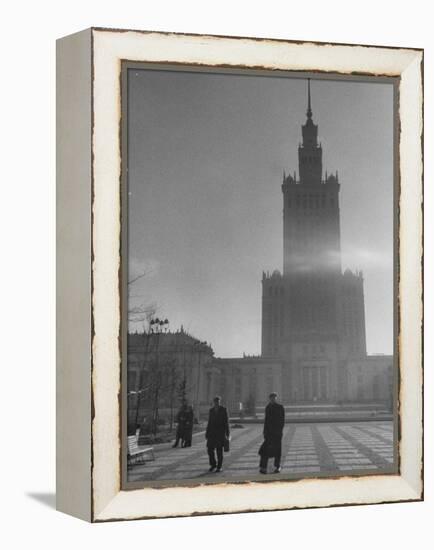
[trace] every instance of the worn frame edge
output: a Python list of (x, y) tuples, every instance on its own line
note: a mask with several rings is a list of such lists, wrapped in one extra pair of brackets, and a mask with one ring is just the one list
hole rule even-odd
[[(404, 471), (401, 476), (392, 476), (400, 479), (400, 495), (390, 500), (380, 500), (370, 499), (369, 502), (363, 502), (364, 498), (357, 502), (353, 501), (349, 502), (333, 502), (328, 504), (320, 503), (309, 506), (298, 506), (274, 507), (270, 508), (264, 507), (263, 510), (272, 509), (286, 509), (302, 507), (334, 506), (339, 505), (362, 504), (380, 502), (394, 502), (402, 500), (419, 500), (423, 498), (423, 454), (420, 449), (420, 469), (415, 478), (414, 472)], [(105, 521), (123, 519), (138, 519), (148, 517), (175, 517), (179, 515), (211, 514), (216, 513), (234, 513), (246, 511), (260, 511), (259, 508), (250, 509), (248, 508), (241, 510), (236, 509), (225, 511), (193, 511), (177, 514), (173, 513), (169, 514), (153, 515), (144, 514), (140, 515), (123, 514), (121, 510), (125, 505), (125, 491), (118, 491), (115, 497), (106, 502), (106, 506), (102, 507), (98, 506), (98, 512), (92, 516), (93, 521)], [(412, 76), (413, 80), (407, 84), (413, 84), (420, 85), (420, 93), (416, 111), (414, 114), (420, 130), (421, 140), (423, 136), (422, 107), (423, 103), (422, 73), (423, 61), (423, 52), (420, 50), (397, 49), (407, 53), (411, 53), (410, 60), (399, 74), (395, 72), (394, 76), (401, 76), (401, 82), (406, 81), (404, 77), (407, 70), (415, 63), (417, 64), (416, 73), (408, 76)], [(416, 161), (418, 165), (417, 173), (420, 173), (420, 178), (417, 182), (421, 190), (422, 178), (422, 158), (420, 154)], [(416, 239), (422, 244), (422, 234), (421, 230), (422, 212), (420, 212), (418, 223), (419, 232)], [(421, 389), (423, 380), (422, 373), (422, 365), (419, 364), (420, 385)], [(420, 421), (423, 422), (421, 406), (419, 402), (417, 410), (420, 414)], [(406, 394), (400, 396), (401, 402), (405, 404), (408, 397)], [(422, 274), (420, 270), (419, 274), (420, 296), (422, 291), (421, 286)], [(228, 490), (231, 484), (227, 483), (219, 486)], [(422, 322), (422, 310), (415, 313), (420, 316), (420, 327)], [(342, 479), (338, 480), (324, 480), (325, 484), (330, 481), (339, 483)], [(134, 494), (141, 491), (128, 491), (130, 497)], [(405, 204), (400, 204), (400, 211), (405, 210)], [(354, 45), (349, 46), (345, 46), (345, 49), (359, 47)], [(400, 152), (402, 143), (402, 124), (401, 131)], [(154, 35), (159, 35), (162, 33), (151, 33)], [(93, 486), (93, 491), (99, 488)], [(120, 501), (124, 502), (119, 508)], [(194, 39), (201, 39), (200, 35)], [(401, 163), (401, 172), (404, 167)], [(93, 29), (94, 34), (98, 29)], [(175, 37), (171, 33), (170, 38)], [(307, 43), (311, 46), (315, 43)], [(419, 341), (422, 337), (419, 333)], [(102, 32), (106, 33), (109, 31), (105, 30)], [(382, 477), (378, 476), (377, 481)], [(266, 47), (266, 43), (262, 47)], [(408, 182), (404, 186), (408, 186)], [(420, 437), (421, 445), (422, 441)]]
[(56, 259), (56, 509), (89, 522), (92, 518), (91, 497), (91, 166), (91, 82), (91, 48), (92, 30), (88, 29), (58, 40), (56, 44)]

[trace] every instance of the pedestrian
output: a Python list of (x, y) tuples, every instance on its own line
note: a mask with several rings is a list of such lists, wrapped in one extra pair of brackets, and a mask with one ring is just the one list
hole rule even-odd
[(281, 470), (281, 446), (283, 431), (285, 420), (285, 413), (283, 405), (277, 403), (277, 393), (273, 392), (269, 394), (269, 402), (265, 409), (264, 429), (263, 430), (264, 441), (261, 446), (258, 453), (260, 456), (260, 473), (267, 474), (267, 469), (268, 459), (274, 456), (274, 473), (279, 473)]
[(187, 418), (188, 407), (186, 401), (184, 401), (181, 406), (176, 416), (177, 428), (175, 441), (172, 447), (176, 448), (181, 440), (181, 447), (185, 446), (184, 445), (185, 433), (185, 429)]
[(194, 415), (192, 406), (187, 404), (185, 411), (184, 418), (184, 425), (183, 434), (182, 447), (191, 447), (192, 443), (192, 435), (193, 429)]
[(220, 404), (221, 400), (220, 395), (213, 398), (213, 406), (209, 411), (209, 417), (206, 432), (207, 448), (210, 467), (209, 472), (217, 471), (215, 472), (222, 472), (223, 456), (223, 449), (227, 440), (228, 442), (230, 436), (227, 409)]

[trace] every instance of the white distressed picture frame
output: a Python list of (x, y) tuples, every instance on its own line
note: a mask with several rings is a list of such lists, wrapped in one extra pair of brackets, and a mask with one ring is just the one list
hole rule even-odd
[[(295, 42), (288, 41), (112, 30), (94, 28), (59, 40), (57, 74), (57, 180), (58, 184), (57, 335), (57, 509), (92, 522), (298, 508), (420, 500), (423, 496), (423, 463), (422, 266), (423, 244), (422, 214), (423, 196), (423, 50)], [(399, 91), (399, 289), (399, 442), (400, 474), (269, 482), (227, 483), (189, 487), (147, 488), (121, 491), (120, 410), (120, 311), (121, 149), (120, 145), (121, 91), (120, 73), (122, 60), (207, 66), (221, 66), (290, 71), (317, 71), (330, 73), (392, 76), (400, 78)]]

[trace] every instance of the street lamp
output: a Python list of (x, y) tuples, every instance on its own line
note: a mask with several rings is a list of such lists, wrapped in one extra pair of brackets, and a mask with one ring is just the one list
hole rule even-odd
[(155, 381), (155, 385), (153, 409), (153, 424), (152, 428), (155, 436), (158, 428), (159, 410), (159, 404), (161, 384), (162, 377), (161, 376), (159, 361), (159, 351), (160, 335), (163, 333), (167, 333), (169, 324), (168, 318), (164, 319), (155, 318), (157, 319), (151, 320), (151, 333), (156, 336), (156, 343), (155, 374), (156, 376)]
[[(159, 335), (162, 333), (167, 333), (169, 326), (169, 320), (167, 319), (152, 318), (149, 323), (149, 328), (148, 332), (144, 331), (145, 342), (144, 359), (143, 357), (142, 369), (140, 375), (139, 388), (137, 392), (135, 424), (137, 427), (141, 403), (143, 396), (146, 392), (145, 388), (143, 388), (143, 380), (145, 368), (148, 362), (148, 358), (150, 349), (151, 336), (156, 335), (156, 373), (158, 378), (160, 374), (158, 371), (159, 355), (158, 351), (159, 345)], [(157, 383), (155, 396), (156, 402), (156, 412), (154, 415), (154, 424), (153, 428), (155, 432), (158, 419), (158, 397), (159, 387)]]
[(193, 346), (197, 349), (198, 355), (196, 385), (196, 392), (195, 405), (196, 415), (198, 422), (200, 419), (200, 395), (201, 373), (201, 356), (203, 352), (205, 352), (208, 344), (204, 341), (200, 342), (201, 341), (196, 341)]
[(156, 334), (167, 333), (169, 324), (169, 320), (167, 318), (163, 320), (164, 319), (154, 318), (156, 319), (151, 319), (150, 324), (150, 333), (152, 334)]

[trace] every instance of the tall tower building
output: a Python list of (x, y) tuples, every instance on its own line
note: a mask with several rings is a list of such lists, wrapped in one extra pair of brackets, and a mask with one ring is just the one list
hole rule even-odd
[(322, 147), (318, 140), (318, 127), (313, 121), (310, 81), (308, 79), (308, 89), (306, 121), (302, 128), (302, 142), (298, 148), (298, 174), (288, 175), (284, 172), (282, 185), (283, 201), (283, 274), (276, 270), (271, 274), (263, 273), (262, 320), (262, 356), (279, 358), (284, 361), (283, 390), (285, 401), (335, 401), (337, 397), (345, 395), (346, 381), (345, 366), (350, 358), (366, 356), (363, 278), (361, 273), (347, 270), (342, 275), (340, 237), (339, 182), (338, 173), (323, 176)]

